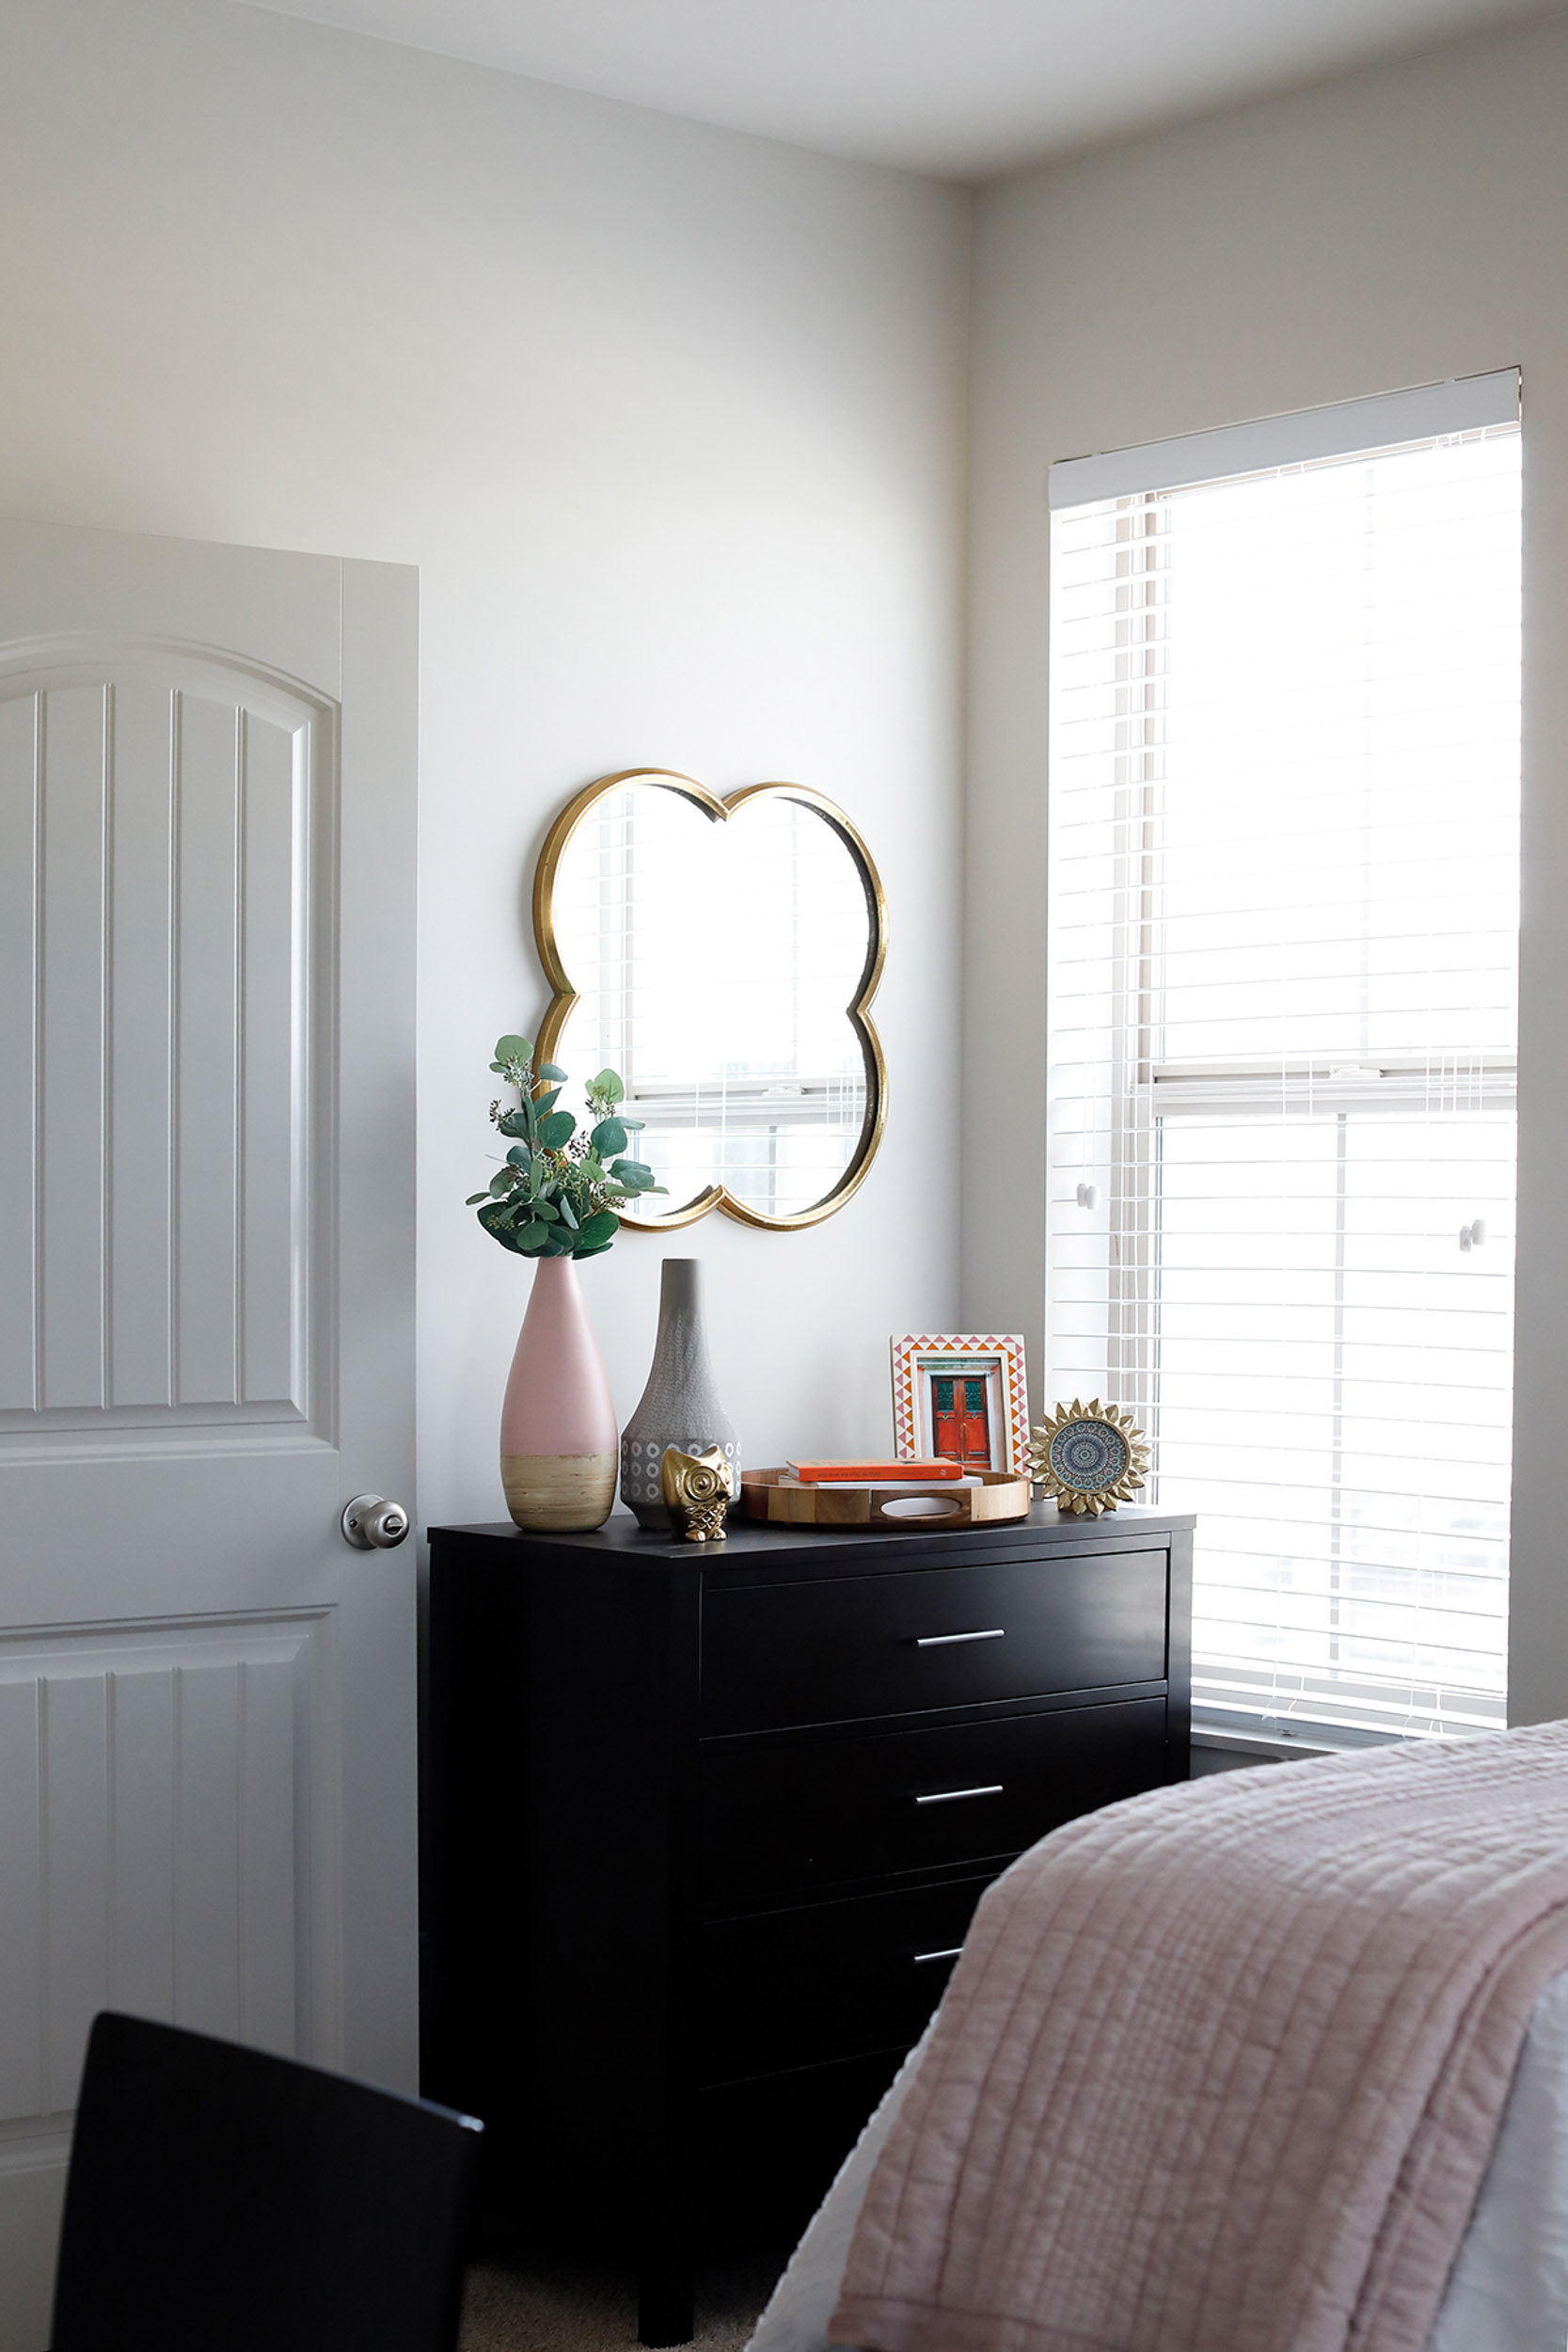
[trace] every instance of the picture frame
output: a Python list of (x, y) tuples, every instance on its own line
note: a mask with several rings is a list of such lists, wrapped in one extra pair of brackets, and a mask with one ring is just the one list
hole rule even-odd
[(958, 1459), (966, 1470), (990, 1470), (1030, 1475), (1030, 1436), (1023, 1337), (1018, 1334), (907, 1334), (890, 1340), (895, 1454), (898, 1459)]

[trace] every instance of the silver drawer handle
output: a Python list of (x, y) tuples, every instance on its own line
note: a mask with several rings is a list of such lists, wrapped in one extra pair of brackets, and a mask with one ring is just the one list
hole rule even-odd
[(914, 1796), (914, 1802), (917, 1806), (938, 1804), (973, 1798), (986, 1797), (1005, 1792), (1003, 1784), (990, 1784)]
[(915, 1644), (916, 1647), (939, 1646), (1000, 1638), (1004, 1638), (1006, 1629), (988, 1629), (979, 1630), (950, 1633), (939, 1636), (917, 1637)]
[(944, 1961), (957, 1958), (961, 1952), (961, 1946), (944, 1949), (915, 1953), (912, 1957), (913, 1965)]

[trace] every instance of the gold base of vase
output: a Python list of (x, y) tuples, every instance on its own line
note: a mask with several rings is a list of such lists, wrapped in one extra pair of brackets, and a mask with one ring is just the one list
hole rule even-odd
[(502, 1454), (499, 1464), (509, 1514), (518, 1527), (531, 1532), (582, 1532), (602, 1526), (613, 1506), (619, 1466), (617, 1452), (584, 1454), (518, 1455)]

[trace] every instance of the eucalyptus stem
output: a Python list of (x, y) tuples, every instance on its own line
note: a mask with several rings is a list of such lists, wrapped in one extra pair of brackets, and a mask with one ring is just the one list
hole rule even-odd
[(568, 1073), (550, 1061), (535, 1066), (533, 1043), (512, 1033), (499, 1039), (490, 1067), (517, 1096), (515, 1107), (493, 1099), (488, 1115), (510, 1147), (486, 1189), (467, 1198), (483, 1228), (506, 1248), (529, 1258), (565, 1256), (581, 1259), (601, 1255), (614, 1243), (622, 1206), (646, 1194), (664, 1194), (648, 1165), (627, 1154), (630, 1136), (645, 1125), (618, 1107), (626, 1098), (621, 1075), (607, 1067), (583, 1087), (593, 1127), (581, 1132), (573, 1114), (555, 1107)]

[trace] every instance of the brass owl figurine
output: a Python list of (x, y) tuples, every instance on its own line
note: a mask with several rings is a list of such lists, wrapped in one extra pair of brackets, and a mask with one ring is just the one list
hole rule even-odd
[(722, 1540), (726, 1534), (725, 1517), (734, 1494), (734, 1474), (721, 1448), (709, 1446), (693, 1454), (667, 1446), (660, 1461), (660, 1491), (675, 1533), (693, 1542)]

